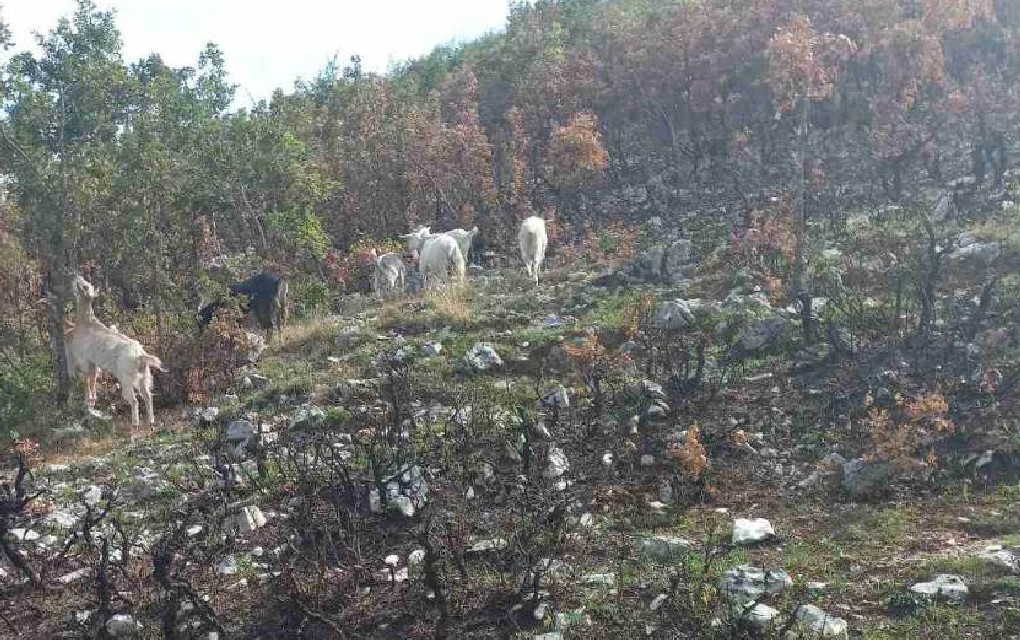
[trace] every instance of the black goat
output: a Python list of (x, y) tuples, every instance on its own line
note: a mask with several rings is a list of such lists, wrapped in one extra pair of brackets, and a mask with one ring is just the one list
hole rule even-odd
[[(288, 287), (287, 282), (275, 274), (259, 273), (241, 282), (231, 284), (229, 288), (231, 296), (243, 296), (247, 299), (241, 309), (245, 313), (253, 312), (258, 327), (266, 331), (270, 338), (274, 330), (282, 330), (286, 325), (288, 317), (287, 305)], [(211, 322), (216, 311), (227, 303), (224, 299), (219, 299), (200, 308), (197, 315), (200, 331), (204, 329)]]

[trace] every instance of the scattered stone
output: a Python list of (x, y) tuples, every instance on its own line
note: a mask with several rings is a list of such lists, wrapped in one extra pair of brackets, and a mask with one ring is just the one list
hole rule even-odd
[(644, 378), (641, 382), (641, 390), (646, 397), (652, 400), (660, 400), (665, 401), (667, 397), (663, 388), (660, 384)]
[(643, 415), (644, 424), (662, 424), (668, 419), (668, 408), (659, 403), (648, 406)]
[(556, 389), (550, 391), (543, 395), (540, 402), (543, 407), (561, 409), (570, 408), (570, 402), (569, 395), (565, 387), (561, 386)]
[(775, 342), (782, 333), (787, 323), (785, 319), (779, 316), (773, 316), (762, 319), (751, 319), (740, 329), (739, 340), (741, 345), (745, 351), (750, 352), (757, 351)]
[(819, 463), (816, 469), (806, 478), (797, 484), (798, 488), (806, 489), (823, 486), (838, 486), (838, 483), (843, 480), (845, 466), (847, 462), (845, 458), (838, 453), (830, 452)]
[(766, 629), (770, 627), (773, 621), (779, 614), (778, 610), (767, 605), (759, 603), (749, 611), (744, 616), (748, 623), (759, 629)]
[(677, 300), (669, 301), (662, 303), (656, 310), (653, 315), (652, 322), (656, 328), (667, 330), (682, 330), (691, 327), (695, 324), (695, 318), (687, 302), (678, 298)]
[(893, 476), (893, 470), (888, 464), (877, 462), (868, 462), (861, 458), (857, 458), (843, 465), (843, 488), (852, 495), (860, 497), (872, 494), (886, 489)]
[(961, 604), (966, 601), (969, 590), (962, 577), (950, 574), (939, 574), (933, 581), (914, 584), (909, 590), (916, 595), (931, 599), (941, 599), (950, 604)]
[(102, 498), (103, 493), (101, 488), (95, 485), (89, 485), (82, 493), (82, 498), (87, 506), (96, 506)]
[(231, 516), (228, 526), (242, 534), (250, 533), (264, 526), (267, 522), (266, 518), (257, 506), (251, 505), (249, 506), (244, 506), (239, 513)]
[(609, 587), (615, 586), (615, 574), (611, 573), (592, 573), (594, 574), (589, 574), (584, 577), (584, 584)]
[(553, 447), (549, 449), (548, 458), (548, 465), (542, 474), (547, 478), (556, 478), (564, 474), (571, 467), (563, 451), (557, 447)]
[(538, 634), (533, 636), (533, 640), (563, 640), (563, 634), (559, 632), (547, 632), (549, 633)]
[(798, 626), (813, 637), (820, 638), (847, 638), (847, 622), (840, 618), (832, 616), (814, 605), (806, 604), (797, 608), (796, 615)]
[(732, 602), (739, 604), (746, 604), (757, 601), (765, 595), (774, 595), (780, 593), (793, 584), (792, 580), (784, 570), (768, 570), (748, 565), (742, 565), (727, 571), (719, 580), (719, 591)]
[(106, 630), (108, 634), (114, 637), (125, 637), (133, 635), (137, 633), (141, 626), (132, 616), (124, 614), (115, 614), (106, 623)]
[(500, 538), (492, 538), (474, 541), (468, 549), (469, 552), (480, 553), (502, 549), (507, 546), (507, 540)]
[(766, 541), (775, 537), (776, 535), (772, 525), (768, 520), (763, 518), (749, 519), (738, 518), (734, 520), (732, 539), (732, 544), (737, 545), (750, 545)]
[(643, 467), (649, 467), (654, 466), (656, 462), (654, 456), (650, 454), (643, 454), (640, 459), (640, 465)]
[(415, 507), (410, 497), (403, 495), (396, 495), (398, 496), (391, 497), (388, 504), (390, 508), (406, 518), (412, 518), (416, 511)]
[(199, 425), (213, 425), (219, 416), (220, 412), (219, 407), (215, 406), (208, 406), (197, 411), (196, 418)]
[(550, 314), (544, 319), (543, 323), (543, 327), (547, 329), (557, 328), (563, 325), (563, 322), (561, 318), (555, 314)]
[(483, 372), (495, 368), (501, 367), (503, 363), (502, 359), (490, 343), (480, 343), (475, 344), (464, 357), (465, 362), (468, 366), (476, 371)]
[(669, 596), (666, 594), (658, 594), (652, 601), (649, 606), (650, 611), (656, 611), (668, 600)]
[(236, 458), (243, 458), (249, 445), (257, 435), (257, 431), (255, 425), (247, 420), (234, 420), (228, 426), (225, 435), (226, 442), (232, 447), (231, 454)]
[(983, 550), (979, 557), (997, 566), (1014, 573), (1020, 574), (1020, 556), (1015, 551), (1003, 548), (1001, 545), (990, 545)]
[(643, 538), (638, 542), (638, 549), (650, 558), (657, 561), (669, 561), (690, 551), (694, 546), (694, 542), (687, 539), (665, 535), (654, 535), (654, 536)]
[(216, 566), (217, 573), (221, 575), (235, 575), (239, 570), (236, 557), (232, 554), (230, 554)]
[(58, 582), (66, 585), (84, 579), (90, 574), (90, 570), (87, 568), (81, 568), (58, 578)]
[(438, 356), (442, 352), (443, 346), (440, 342), (429, 341), (424, 344), (421, 349), (423, 354), (427, 356)]

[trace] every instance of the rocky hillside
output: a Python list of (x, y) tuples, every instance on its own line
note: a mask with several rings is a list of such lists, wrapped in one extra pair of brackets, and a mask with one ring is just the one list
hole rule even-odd
[[(1011, 637), (1020, 621), (1020, 541), (1014, 406), (1017, 354), (1015, 265), (1020, 254), (1015, 210), (1005, 217), (941, 220), (935, 245), (894, 246), (901, 229), (940, 213), (886, 211), (814, 247), (815, 276), (828, 294), (813, 301), (818, 335), (804, 339), (799, 309), (782, 305), (762, 261), (733, 268), (740, 244), (707, 249), (651, 223), (636, 248), (561, 260), (536, 289), (516, 269), (476, 268), (467, 287), (379, 302), (349, 295), (340, 311), (293, 328), (252, 367), (238, 371), (234, 391), (201, 406), (163, 410), (161, 433), (129, 442), (123, 418), (95, 414), (46, 436), (41, 449), (23, 440), (10, 462), (0, 514), (0, 535), (9, 559), (2, 572), (4, 637), (608, 638), (613, 637)], [(928, 249), (937, 261), (936, 318), (923, 332), (918, 326)]]

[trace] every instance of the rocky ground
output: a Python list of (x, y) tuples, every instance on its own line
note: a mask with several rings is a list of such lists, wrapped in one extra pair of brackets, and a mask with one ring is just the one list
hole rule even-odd
[[(798, 310), (779, 305), (756, 284), (754, 274), (713, 271), (711, 258), (679, 239), (658, 243), (620, 270), (557, 268), (535, 289), (513, 270), (475, 269), (467, 289), (378, 302), (349, 296), (339, 313), (295, 326), (237, 381), (235, 390), (202, 406), (161, 410), (162, 432), (130, 443), (122, 418), (88, 417), (50, 435), (22, 488), (35, 499), (5, 520), (4, 538), (32, 572), (4, 563), (2, 637), (464, 637), (565, 638), (596, 637), (1017, 637), (1020, 617), (1020, 493), (1010, 447), (980, 429), (980, 424), (1011, 422), (1008, 392), (972, 404), (962, 389), (950, 395), (958, 439), (940, 442), (938, 473), (918, 477), (875, 455), (861, 421), (868, 402), (883, 403), (956, 360), (987, 373), (991, 357), (976, 337), (953, 348), (910, 349), (857, 327), (804, 347), (798, 340)], [(950, 263), (1000, 259), (999, 245), (963, 235)], [(818, 255), (850, 271), (870, 266), (843, 258), (844, 247), (829, 245)], [(979, 292), (982, 280), (959, 278), (951, 297), (967, 301)], [(1008, 382), (1011, 346), (993, 354)], [(5, 505), (16, 499), (12, 470)]]

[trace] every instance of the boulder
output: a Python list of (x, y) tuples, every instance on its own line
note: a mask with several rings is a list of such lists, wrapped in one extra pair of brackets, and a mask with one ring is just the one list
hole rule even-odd
[(748, 604), (756, 601), (767, 595), (777, 595), (792, 585), (792, 580), (784, 570), (769, 570), (749, 565), (741, 565), (727, 571), (719, 580), (718, 588), (727, 599), (736, 604)]
[(696, 321), (688, 303), (680, 299), (664, 302), (660, 304), (653, 314), (652, 323), (655, 328), (666, 330), (683, 330), (694, 326)]
[(106, 623), (106, 630), (109, 635), (113, 637), (129, 637), (134, 635), (140, 630), (141, 626), (132, 616), (124, 614), (117, 614), (110, 617)]
[(732, 536), (732, 544), (737, 545), (747, 545), (759, 543), (772, 539), (776, 535), (772, 525), (768, 520), (763, 518), (749, 519), (738, 518), (734, 520)]
[(479, 342), (474, 345), (467, 353), (464, 358), (465, 363), (473, 370), (481, 372), (500, 367), (503, 365), (502, 359), (492, 346), (491, 344)]
[(940, 574), (931, 581), (918, 583), (912, 586), (909, 590), (916, 595), (928, 599), (938, 599), (950, 604), (961, 604), (965, 602), (969, 594), (969, 590), (962, 577), (950, 574)]
[(543, 472), (543, 476), (550, 479), (559, 477), (565, 473), (570, 467), (569, 461), (562, 450), (557, 447), (551, 447), (547, 456), (548, 466)]
[(691, 540), (667, 535), (655, 535), (640, 539), (637, 546), (638, 550), (649, 558), (656, 561), (668, 561), (684, 555), (693, 550), (694, 544)]
[(893, 476), (893, 470), (888, 464), (880, 462), (868, 462), (861, 458), (857, 458), (843, 465), (843, 488), (853, 496), (865, 496), (873, 494), (885, 489)]
[(797, 626), (812, 638), (839, 638), (844, 639), (848, 636), (846, 620), (832, 616), (814, 605), (807, 604), (799, 606), (796, 612)]

